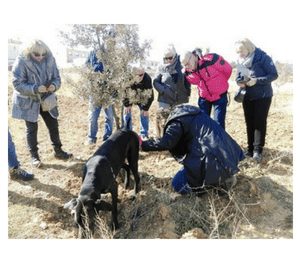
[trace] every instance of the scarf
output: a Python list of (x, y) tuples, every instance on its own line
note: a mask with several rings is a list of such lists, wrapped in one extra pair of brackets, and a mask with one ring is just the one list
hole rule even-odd
[(238, 63), (249, 69), (252, 67), (253, 60), (255, 53), (256, 52), (253, 52), (250, 54), (245, 58), (240, 58), (238, 59)]
[(238, 60), (237, 67), (237, 71), (239, 76), (243, 76), (249, 78), (250, 78), (251, 74), (250, 70), (252, 66), (253, 60), (255, 53), (256, 52), (253, 52), (250, 54), (245, 58), (239, 58)]
[(179, 57), (176, 53), (174, 60), (171, 64), (164, 64), (161, 69), (161, 73), (165, 73), (167, 72), (171, 74), (177, 73), (177, 67), (179, 66), (177, 66), (179, 59)]

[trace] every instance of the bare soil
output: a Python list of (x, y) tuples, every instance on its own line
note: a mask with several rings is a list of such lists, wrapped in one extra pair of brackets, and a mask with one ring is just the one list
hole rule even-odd
[[(287, 89), (275, 89), (269, 116), (265, 151), (262, 163), (257, 164), (248, 158), (241, 162), (237, 185), (229, 194), (222, 195), (212, 190), (199, 197), (193, 194), (184, 196), (174, 193), (170, 185), (171, 179), (181, 166), (166, 152), (140, 153), (139, 171), (141, 176), (142, 190), (135, 200), (131, 200), (131, 192), (124, 189), (121, 180), (119, 187), (119, 221), (121, 226), (119, 230), (112, 232), (108, 228), (110, 212), (99, 212), (100, 223), (94, 238), (293, 238), (293, 136), (292, 85)], [(64, 150), (74, 153), (74, 159), (66, 162), (54, 159), (48, 132), (44, 122), (40, 118), (38, 131), (39, 151), (43, 166), (39, 168), (31, 168), (29, 155), (26, 145), (24, 122), (10, 117), (8, 121), (22, 167), (35, 173), (35, 180), (28, 182), (9, 179), (8, 192), (8, 212), (9, 216), (8, 225), (9, 238), (28, 238), (43, 239), (50, 238), (73, 239), (79, 237), (69, 211), (63, 208), (64, 204), (77, 195), (80, 189), (83, 164), (102, 142), (98, 142), (96, 146), (85, 145), (87, 130), (87, 103), (73, 96), (70, 88), (65, 82), (58, 93), (60, 114), (59, 127)], [(242, 147), (246, 146), (245, 126), (242, 107), (232, 99), (229, 105), (226, 122), (226, 129)], [(157, 106), (156, 100), (150, 110), (150, 135), (155, 137), (155, 113)], [(138, 108), (134, 107), (134, 130), (139, 131)], [(99, 119), (100, 128), (98, 136), (101, 140), (103, 133), (103, 115)], [(197, 94), (194, 88), (191, 103), (196, 104)], [(229, 94), (232, 98), (235, 87), (233, 83)], [(12, 87), (9, 82), (9, 100), (11, 100)], [(12, 105), (9, 101), (9, 114)], [(111, 201), (108, 194), (106, 200)]]

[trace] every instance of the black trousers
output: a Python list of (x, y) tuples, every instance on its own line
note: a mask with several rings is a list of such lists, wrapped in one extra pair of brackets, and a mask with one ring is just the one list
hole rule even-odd
[(265, 98), (251, 101), (244, 101), (243, 104), (244, 113), (247, 131), (248, 150), (251, 152), (256, 151), (262, 153), (265, 144), (265, 140), (267, 124), (267, 118), (272, 99), (273, 98)]
[[(59, 133), (58, 124), (58, 120), (52, 117), (49, 112), (43, 112), (41, 108), (40, 110), (40, 114), (42, 117), (48, 129), (50, 136), (51, 141), (54, 148), (61, 148), (62, 145), (60, 140)], [(32, 155), (33, 155), (37, 154), (38, 150), (37, 134), (38, 132), (38, 124), (37, 122), (33, 122), (25, 121), (26, 123), (26, 135), (28, 148), (31, 154)]]

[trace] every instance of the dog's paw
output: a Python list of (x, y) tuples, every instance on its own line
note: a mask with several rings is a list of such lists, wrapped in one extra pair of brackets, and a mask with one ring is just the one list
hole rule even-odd
[(141, 186), (139, 183), (135, 188), (135, 194), (136, 194), (141, 191)]

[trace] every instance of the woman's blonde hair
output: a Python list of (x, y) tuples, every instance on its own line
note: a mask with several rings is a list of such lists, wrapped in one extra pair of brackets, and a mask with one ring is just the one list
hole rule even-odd
[(164, 54), (162, 55), (166, 56), (169, 55), (174, 57), (176, 54), (176, 50), (173, 44), (169, 44), (164, 51)]
[(235, 42), (236, 47), (237, 46), (240, 45), (238, 46), (243, 46), (248, 52), (249, 54), (253, 53), (256, 47), (248, 38), (244, 38), (242, 39), (241, 39)]
[(34, 52), (42, 54), (45, 53), (48, 55), (52, 53), (51, 52), (49, 48), (43, 41), (37, 39), (33, 39), (35, 40), (30, 41), (26, 46), (23, 51), (23, 55), (26, 57), (27, 57), (32, 53)]

